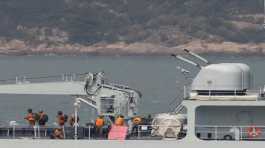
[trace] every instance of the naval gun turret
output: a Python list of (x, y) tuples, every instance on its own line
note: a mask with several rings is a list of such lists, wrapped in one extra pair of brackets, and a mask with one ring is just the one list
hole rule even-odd
[(249, 66), (245, 64), (239, 63), (221, 63), (217, 64), (211, 64), (206, 66), (202, 68), (194, 79), (192, 83), (191, 89), (201, 95), (209, 95), (210, 92), (211, 94), (212, 95), (234, 95), (235, 93), (238, 95), (243, 95), (247, 92), (246, 91), (250, 89), (251, 85), (251, 74)]
[[(231, 99), (238, 100), (245, 99), (243, 100), (255, 99), (255, 100), (261, 97), (262, 92), (258, 93), (249, 93), (252, 88), (253, 77), (252, 76), (250, 67), (246, 64), (240, 63), (222, 63), (212, 64), (202, 57), (186, 49), (184, 51), (194, 58), (195, 58), (204, 64), (199, 64), (196, 62), (178, 55), (174, 55), (176, 58), (196, 67), (199, 71), (192, 81), (189, 90), (190, 94), (185, 94), (186, 98), (193, 99)], [(185, 92), (189, 92), (186, 89)], [(234, 97), (228, 97), (232, 95)]]

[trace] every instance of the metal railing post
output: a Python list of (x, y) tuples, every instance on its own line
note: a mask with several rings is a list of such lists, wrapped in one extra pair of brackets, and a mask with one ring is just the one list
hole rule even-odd
[(65, 129), (64, 125), (63, 127), (62, 125), (63, 134), (64, 140), (66, 138)]
[(47, 137), (47, 128), (45, 127), (44, 137)]
[(13, 125), (13, 136), (12, 134), (13, 138), (14, 139), (15, 139), (15, 135), (16, 129), (15, 125)]
[(78, 122), (78, 109), (80, 106), (80, 102), (77, 97), (76, 100), (74, 104), (74, 139), (77, 140), (78, 138), (78, 125), (79, 127)]
[(236, 99), (236, 92), (237, 90), (235, 88), (234, 93), (234, 99)]
[(217, 128), (219, 127), (215, 126), (215, 140), (218, 140), (218, 129)]
[(91, 126), (89, 124), (88, 128), (89, 126), (89, 134), (88, 137), (90, 141), (91, 139)]
[(140, 125), (138, 125), (137, 130), (137, 138), (139, 139), (141, 135), (140, 134)]
[(39, 124), (37, 127), (37, 128), (38, 135), (37, 135), (39, 139), (41, 137), (40, 128)]
[(240, 128), (240, 139), (239, 137), (240, 141), (243, 140), (243, 135), (242, 131), (243, 133), (242, 127), (238, 127)]
[(11, 136), (10, 135), (10, 129), (8, 127), (7, 132), (7, 137)]
[(37, 129), (35, 125), (33, 126), (34, 134), (34, 139), (38, 138), (37, 137)]

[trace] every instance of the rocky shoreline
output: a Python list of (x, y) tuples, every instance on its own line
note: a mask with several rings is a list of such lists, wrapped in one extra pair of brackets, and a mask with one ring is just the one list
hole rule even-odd
[(102, 55), (164, 55), (172, 53), (181, 53), (182, 49), (186, 48), (191, 50), (197, 53), (211, 53), (246, 54), (265, 54), (265, 43), (249, 43), (241, 44), (233, 42), (208, 42), (201, 40), (193, 40), (187, 43), (172, 47), (163, 46), (159, 44), (142, 42), (130, 43), (121, 42), (111, 43), (106, 43), (102, 42), (95, 44), (91, 45), (73, 44), (67, 43), (47, 44), (49, 43), (30, 44), (21, 40), (14, 39), (7, 41), (0, 41), (0, 55), (19, 55), (42, 54), (52, 54), (75, 55), (89, 54)]

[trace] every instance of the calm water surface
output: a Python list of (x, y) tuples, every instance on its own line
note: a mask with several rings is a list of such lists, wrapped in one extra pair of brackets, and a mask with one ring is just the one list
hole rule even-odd
[[(66, 73), (98, 72), (104, 70), (108, 79), (113, 82), (124, 84), (141, 91), (143, 95), (140, 107), (140, 113), (145, 114), (172, 111), (183, 95), (183, 87), (184, 83), (188, 83), (183, 75), (176, 68), (176, 66), (184, 66), (195, 75), (198, 70), (190, 65), (187, 65), (173, 58), (164, 56), (126, 56), (122, 57), (114, 56), (0, 56), (0, 79), (5, 79), (14, 78), (17, 76), (23, 76), (56, 75)], [(13, 120), (17, 120), (19, 123), (24, 124), (23, 118), (27, 108), (32, 108), (36, 111), (43, 108), (50, 116), (49, 121), (52, 124), (55, 120), (55, 115), (58, 110), (62, 110), (66, 113), (70, 114), (73, 110), (73, 98), (66, 96), (50, 96), (28, 95), (0, 95), (0, 113), (1, 111), (0, 120), (3, 122)], [(222, 62), (242, 62), (248, 64), (253, 70), (255, 79), (253, 85), (257, 88), (263, 86), (265, 83), (265, 58), (261, 56), (219, 55), (204, 55), (207, 59), (213, 63)], [(90, 109), (85, 105), (82, 105), (80, 115), (82, 123), (84, 123), (88, 121), (90, 117), (93, 117), (94, 111)]]

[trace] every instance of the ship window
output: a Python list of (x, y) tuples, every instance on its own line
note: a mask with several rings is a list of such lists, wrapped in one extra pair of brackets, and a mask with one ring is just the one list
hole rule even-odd
[[(195, 131), (196, 135), (199, 139), (206, 140), (232, 140), (230, 139), (237, 140), (256, 140), (265, 139), (265, 119), (264, 117), (265, 111), (264, 107), (260, 106), (220, 106), (214, 105), (216, 106), (201, 106), (196, 109), (195, 127)], [(258, 131), (254, 137), (249, 132), (254, 131)]]

